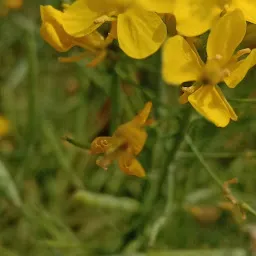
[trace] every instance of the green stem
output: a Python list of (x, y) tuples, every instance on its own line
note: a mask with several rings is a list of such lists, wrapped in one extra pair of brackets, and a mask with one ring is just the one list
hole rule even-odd
[(228, 99), (228, 101), (232, 102), (243, 103), (256, 103), (256, 99)]
[[(190, 136), (186, 135), (185, 138), (186, 141), (194, 153), (197, 157), (200, 162), (204, 167), (204, 168), (216, 183), (220, 188), (223, 192), (224, 186), (223, 188), (224, 182), (220, 180), (218, 176), (214, 173), (204, 159), (202, 155), (194, 144)], [(255, 210), (247, 203), (240, 199), (236, 201), (238, 201), (238, 205), (243, 209), (246, 211), (250, 212), (252, 215), (256, 216), (256, 210)]]
[(36, 90), (38, 85), (38, 66), (37, 49), (36, 42), (35, 33), (32, 29), (32, 31), (27, 32), (27, 46), (28, 62), (29, 66), (28, 89), (27, 93), (28, 97), (28, 118), (27, 133), (26, 135), (28, 144), (30, 145), (35, 141), (37, 133), (38, 133), (37, 112), (37, 94)]
[[(219, 159), (226, 158), (243, 157), (246, 157), (251, 158), (256, 157), (256, 151), (247, 149), (243, 152), (216, 152), (218, 153), (212, 152), (200, 152), (201, 155), (206, 158), (215, 158)], [(177, 155), (181, 158), (193, 158), (197, 156), (192, 152), (188, 152), (182, 151)]]
[(200, 162), (204, 167), (205, 169), (208, 173), (215, 181), (218, 185), (219, 186), (223, 189), (223, 183), (218, 177), (211, 169), (204, 159), (202, 155), (194, 144), (190, 136), (188, 135), (186, 135), (185, 138), (186, 142), (187, 142), (191, 149), (197, 157)]
[[(24, 173), (30, 169), (31, 161), (30, 156), (34, 149), (34, 146), (39, 133), (38, 131), (40, 127), (37, 119), (38, 115), (37, 104), (37, 91), (39, 74), (38, 67), (37, 47), (35, 33), (37, 32), (33, 29), (26, 31), (27, 56), (28, 56), (27, 62), (28, 62), (28, 72), (27, 95), (27, 100), (28, 104), (27, 109), (27, 123), (22, 150), (24, 153), (24, 160), (20, 170), (16, 177), (17, 180), (22, 180), (24, 176)], [(19, 184), (23, 184), (23, 182), (18, 182)]]
[(110, 126), (111, 134), (114, 132), (120, 123), (121, 114), (122, 112), (121, 87), (120, 79), (116, 73), (113, 78), (113, 84), (111, 88), (111, 94), (110, 92), (111, 102), (111, 122)]
[(54, 131), (54, 129), (50, 123), (46, 123), (44, 124), (43, 125), (43, 131), (46, 139), (46, 143), (47, 141), (51, 147), (54, 154), (55, 154), (56, 158), (58, 161), (63, 170), (64, 171), (70, 176), (72, 181), (76, 188), (83, 188), (83, 183), (77, 176), (72, 169), (71, 163), (69, 161), (65, 155), (59, 143), (60, 143), (59, 140)]
[[(128, 251), (131, 242), (131, 244), (135, 241), (137, 242), (136, 249), (143, 249), (146, 245), (148, 238), (146, 234), (147, 229), (151, 224), (151, 218), (150, 216), (160, 195), (162, 187), (165, 182), (169, 170), (170, 164), (174, 162), (176, 158), (178, 152), (184, 139), (186, 133), (189, 126), (191, 109), (189, 106), (185, 106), (181, 114), (180, 124), (179, 126), (180, 128), (175, 137), (175, 141), (172, 148), (166, 154), (163, 159), (163, 143), (161, 139), (157, 140), (154, 150), (155, 154), (153, 153), (154, 158), (152, 161), (152, 171), (147, 181), (146, 186), (144, 190), (144, 195), (142, 196), (141, 211), (138, 216), (135, 216), (133, 223), (135, 223), (132, 229), (125, 235), (122, 250), (124, 246)], [(165, 208), (169, 211), (170, 204)], [(158, 136), (161, 138), (161, 131)], [(169, 176), (170, 180), (173, 176)]]
[(73, 145), (77, 147), (85, 150), (89, 150), (90, 149), (90, 145), (88, 144), (83, 144), (69, 137), (63, 137), (62, 139)]

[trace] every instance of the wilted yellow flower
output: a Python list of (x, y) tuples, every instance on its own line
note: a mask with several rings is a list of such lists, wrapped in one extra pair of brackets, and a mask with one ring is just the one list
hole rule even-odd
[(92, 62), (87, 65), (93, 66), (97, 64), (106, 56), (106, 48), (111, 41), (110, 36), (106, 40), (101, 34), (96, 31), (88, 35), (81, 37), (76, 38), (66, 33), (62, 26), (63, 16), (63, 12), (56, 9), (49, 5), (50, 6), (41, 6), (40, 9), (41, 13), (42, 23), (40, 31), (42, 37), (55, 49), (60, 52), (65, 52), (69, 50), (74, 46), (78, 46), (88, 51), (78, 56), (71, 57), (65, 58), (59, 58), (60, 61), (65, 62), (70, 62), (77, 61), (91, 54), (95, 57)]
[(8, 120), (3, 116), (0, 115), (0, 137), (6, 136), (8, 133), (10, 129), (10, 125)]
[[(209, 36), (207, 44), (207, 54), (208, 56), (206, 64), (204, 64), (195, 48), (188, 43), (184, 38), (178, 35), (169, 39), (165, 45), (163, 53), (163, 76), (165, 81), (169, 83), (178, 85), (188, 81), (197, 81), (197, 83), (190, 87), (183, 87), (184, 94), (180, 98), (181, 103), (186, 103), (188, 100), (196, 110), (219, 127), (224, 127), (229, 123), (230, 119), (237, 120), (237, 116), (225, 98), (217, 84), (223, 81), (232, 89), (243, 79), (250, 68), (256, 64), (256, 50), (244, 49), (239, 51), (234, 54), (235, 50), (241, 42), (244, 37), (246, 30), (246, 23), (243, 14), (240, 10), (236, 9), (220, 18), (212, 29)], [(243, 55), (250, 53), (246, 58), (240, 59)]]
[(17, 9), (21, 7), (23, 3), (23, 0), (4, 0), (5, 4), (6, 7), (12, 9)]
[(1, 0), (0, 3), (0, 16), (3, 16), (8, 14), (8, 10), (11, 9), (17, 9), (21, 8), (22, 4), (23, 4), (23, 0)]
[(242, 11), (246, 20), (252, 23), (256, 23), (256, 1), (252, 0), (175, 0), (175, 6), (173, 12), (176, 18), (177, 22), (177, 30), (180, 34), (191, 37), (199, 35), (205, 32), (212, 27), (212, 26), (222, 13), (232, 11), (237, 8)]
[[(82, 37), (89, 34), (106, 22), (111, 21), (117, 21), (117, 37), (120, 47), (125, 53), (131, 57), (139, 59), (144, 58), (154, 53), (159, 49), (166, 37), (166, 27), (163, 21), (155, 12), (146, 10), (144, 7), (150, 8), (150, 4), (142, 4), (140, 0), (76, 0), (74, 3), (64, 10), (64, 14), (62, 24), (65, 31), (74, 37)], [(148, 3), (154, 3), (155, 0), (148, 0)], [(160, 2), (164, 2), (167, 0), (160, 0)]]
[(104, 155), (98, 159), (96, 163), (102, 168), (107, 169), (110, 164), (115, 160), (118, 160), (119, 168), (124, 172), (129, 175), (134, 175), (140, 177), (144, 177), (145, 173), (144, 169), (139, 162), (135, 157), (140, 153), (144, 145), (147, 138), (147, 134), (144, 128), (146, 122), (151, 110), (152, 104), (150, 101), (144, 107), (141, 112), (137, 115), (130, 121), (122, 125), (120, 125), (114, 133), (112, 137), (97, 137), (91, 144), (91, 154), (97, 154), (104, 153)]

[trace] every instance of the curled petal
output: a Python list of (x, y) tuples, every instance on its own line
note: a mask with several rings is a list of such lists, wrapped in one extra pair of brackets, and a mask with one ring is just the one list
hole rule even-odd
[(41, 6), (40, 9), (42, 21), (42, 25), (40, 31), (41, 35), (44, 39), (46, 41), (55, 49), (60, 52), (64, 52), (75, 46), (79, 46), (90, 51), (90, 52), (94, 52), (98, 48), (103, 48), (106, 44), (103, 36), (99, 32), (95, 31), (86, 36), (76, 38), (66, 33), (62, 26), (63, 22), (63, 12), (59, 11), (55, 9), (51, 6)]
[(221, 17), (213, 27), (209, 35), (207, 46), (207, 53), (209, 59), (218, 59), (220, 66), (224, 65), (229, 61), (235, 50), (242, 41), (245, 35), (246, 31), (246, 22), (244, 18), (243, 13), (237, 9)]
[(144, 177), (145, 175), (145, 171), (144, 169), (137, 159), (131, 154), (127, 152), (125, 152), (119, 157), (119, 161), (118, 161), (120, 169), (125, 173), (129, 175), (133, 175), (139, 177)]
[(128, 122), (118, 127), (113, 136), (113, 137), (122, 139), (127, 142), (127, 146), (131, 148), (134, 155), (138, 155), (141, 151), (143, 148), (147, 138), (147, 133), (141, 128), (140, 128), (136, 125), (135, 125), (133, 121)]
[(51, 6), (50, 5), (48, 6), (40, 6), (40, 11), (41, 15), (42, 23), (40, 30), (41, 35), (44, 39), (46, 41), (54, 48), (58, 51), (60, 52), (64, 52), (68, 50), (72, 47), (72, 39), (64, 30), (62, 26), (62, 20), (63, 14), (62, 12), (57, 10)]
[(237, 116), (232, 108), (226, 100), (220, 89), (217, 86), (206, 85), (202, 86), (196, 91), (187, 98), (191, 104), (199, 113), (219, 127), (223, 127), (227, 126), (230, 120), (231, 119), (237, 121)]
[(230, 76), (226, 77), (225, 79), (225, 83), (226, 83), (228, 87), (233, 88), (237, 85), (243, 80), (250, 68), (251, 68), (256, 65), (256, 49), (253, 49), (249, 55), (244, 59), (238, 62), (235, 69), (231, 72)]
[(140, 59), (145, 58), (156, 52), (160, 47), (165, 39), (167, 34), (166, 26), (165, 25), (159, 16), (155, 13), (144, 10), (140, 8), (131, 8), (126, 12), (118, 16), (117, 27), (118, 41), (121, 49), (129, 56), (136, 59)]
[(87, 2), (88, 1), (82, 0), (76, 0), (73, 4), (68, 6), (64, 11), (63, 22), (63, 27), (66, 32), (71, 35), (75, 37), (81, 37), (89, 34), (93, 31), (94, 31), (103, 24), (99, 22), (98, 23), (94, 21), (105, 13), (102, 13), (89, 9)]
[(104, 153), (113, 145), (114, 141), (112, 137), (96, 137), (91, 144), (91, 153), (93, 154), (97, 154)]
[(133, 122), (137, 124), (135, 125), (141, 126), (145, 125), (146, 122), (151, 111), (152, 106), (152, 102), (147, 102), (142, 110), (134, 117)]
[(187, 41), (181, 36), (178, 35), (168, 39), (164, 46), (163, 51), (163, 69), (162, 71), (164, 80), (168, 83), (176, 85), (179, 85), (184, 82), (189, 81), (193, 81), (197, 80), (200, 75), (201, 71), (201, 65), (202, 61), (198, 55), (191, 47)]

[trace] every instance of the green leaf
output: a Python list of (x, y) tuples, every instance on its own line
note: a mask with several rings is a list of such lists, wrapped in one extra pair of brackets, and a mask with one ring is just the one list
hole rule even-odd
[(2, 162), (1, 160), (0, 163), (0, 190), (7, 198), (13, 202), (15, 206), (20, 207), (22, 203), (19, 195), (18, 190), (13, 180), (8, 171)]

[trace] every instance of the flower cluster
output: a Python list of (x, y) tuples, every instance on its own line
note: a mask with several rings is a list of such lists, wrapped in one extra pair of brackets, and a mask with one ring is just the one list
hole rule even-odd
[[(108, 46), (116, 39), (121, 50), (131, 58), (140, 59), (145, 58), (153, 54), (162, 47), (162, 72), (164, 81), (171, 85), (180, 86), (183, 93), (179, 99), (182, 104), (189, 102), (199, 113), (219, 127), (226, 127), (232, 118), (235, 122), (238, 118), (233, 109), (226, 99), (220, 88), (224, 83), (230, 88), (234, 88), (243, 80), (247, 73), (256, 63), (256, 52), (255, 45), (248, 39), (255, 38), (254, 34), (256, 21), (256, 1), (246, 0), (146, 0), (76, 0), (70, 5), (64, 5), (62, 10), (57, 10), (50, 6), (41, 6), (41, 15), (42, 19), (41, 34), (44, 39), (59, 52), (65, 52), (75, 46), (85, 49), (85, 53), (78, 56), (66, 58), (60, 58), (61, 61), (68, 62), (76, 61), (89, 55), (93, 57), (88, 66), (95, 66), (105, 58)], [(145, 171), (134, 158), (140, 151), (146, 137), (140, 126), (132, 120), (130, 123), (120, 126), (111, 138), (97, 138), (92, 144), (92, 153), (105, 153), (105, 157), (98, 161), (99, 165), (106, 168), (111, 161), (117, 158), (121, 169), (127, 173), (143, 176)], [(209, 33), (206, 47), (207, 59), (203, 62), (194, 43), (194, 38), (204, 33)], [(110, 23), (110, 30), (106, 37), (100, 34), (100, 27), (106, 23)], [(251, 42), (252, 48), (241, 49), (241, 44), (244, 40)], [(139, 148), (129, 140), (134, 136), (140, 144)], [(190, 82), (190, 86), (184, 86), (183, 82)], [(247, 31), (247, 27), (251, 27), (249, 34)], [(149, 108), (146, 104), (147, 114)]]

